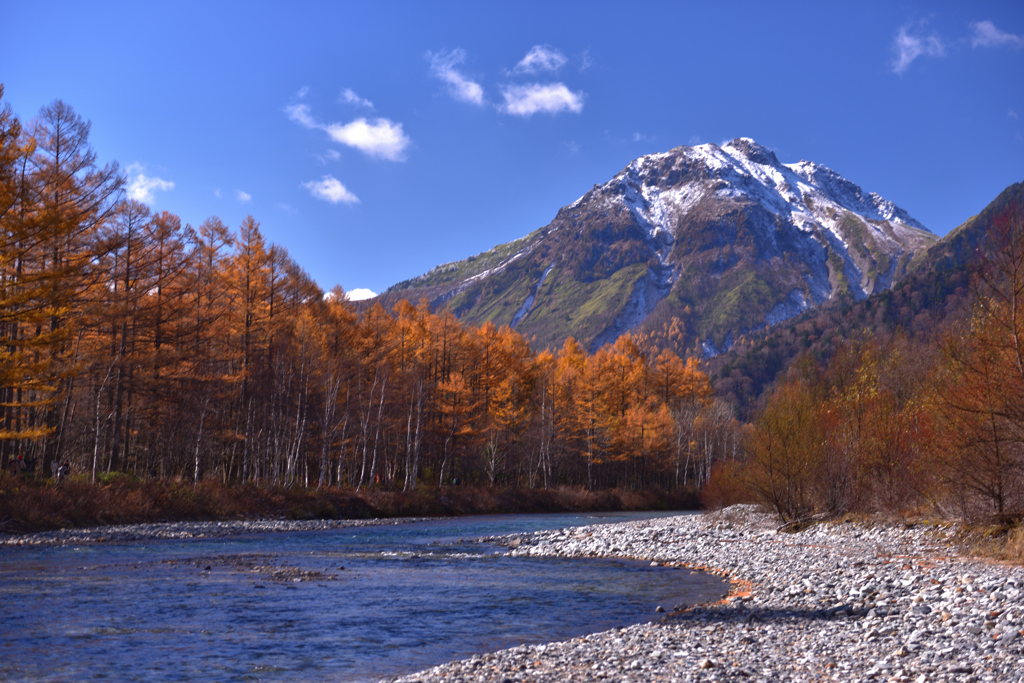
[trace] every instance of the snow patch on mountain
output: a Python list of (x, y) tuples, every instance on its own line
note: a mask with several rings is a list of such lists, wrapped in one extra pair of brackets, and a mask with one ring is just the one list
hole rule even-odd
[(509, 326), (514, 329), (524, 317), (529, 313), (533, 306), (536, 297), (550, 272), (554, 268), (555, 264), (551, 263), (542, 274), (536, 286), (533, 290), (527, 297), (523, 304), (514, 316)]
[(800, 289), (794, 289), (788, 295), (785, 301), (776, 305), (768, 314), (766, 318), (767, 325), (773, 325), (800, 314), (811, 306)]

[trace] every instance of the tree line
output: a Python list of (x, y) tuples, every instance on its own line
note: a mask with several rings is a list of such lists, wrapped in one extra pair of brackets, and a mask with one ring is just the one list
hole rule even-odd
[(193, 481), (214, 477), (226, 483), (402, 489), (463, 483), (524, 487), (694, 487), (707, 481), (715, 460), (740, 457), (739, 426), (728, 404), (713, 399), (708, 379), (696, 363), (630, 334), (591, 355), (571, 338), (557, 351), (533, 351), (525, 338), (507, 327), (463, 325), (448, 311), (402, 301), (391, 309), (353, 306), (339, 287), (325, 293), (280, 246), (268, 243), (251, 215), (233, 231), (215, 216), (195, 227), (126, 197), (118, 165), (99, 166), (88, 141), (89, 125), (66, 104), (57, 100), (25, 126), (6, 105), (0, 117), (0, 463), (46, 476), (55, 462), (95, 481), (118, 473)]

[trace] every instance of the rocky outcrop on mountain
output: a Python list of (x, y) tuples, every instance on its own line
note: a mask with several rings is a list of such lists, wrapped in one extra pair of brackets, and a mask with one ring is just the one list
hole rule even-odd
[(935, 236), (893, 203), (812, 162), (781, 164), (774, 153), (746, 137), (725, 144), (682, 147), (636, 159), (617, 175), (559, 211), (551, 224), (522, 238), (463, 261), (450, 263), (388, 289), (382, 302), (426, 297), (434, 306), (447, 305), (464, 321), (512, 325), (539, 346), (558, 346), (571, 334), (593, 350), (628, 330), (666, 336), (674, 346), (716, 354), (741, 336), (830, 301), (855, 301), (888, 288), (903, 275), (914, 257), (936, 241)]

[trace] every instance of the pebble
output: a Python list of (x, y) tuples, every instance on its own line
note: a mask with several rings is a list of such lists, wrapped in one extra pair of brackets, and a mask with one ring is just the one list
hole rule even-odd
[(775, 519), (751, 506), (735, 506), (716, 513), (593, 526), (482, 539), (504, 545), (509, 556), (626, 557), (672, 567), (709, 571), (731, 579), (731, 595), (719, 603), (678, 609), (661, 620), (544, 645), (522, 646), (452, 662), (390, 681), (421, 683), (615, 681), (689, 682), (710, 681), (868, 681), (889, 683), (947, 681), (1024, 681), (1024, 570), (963, 557), (954, 543), (956, 529), (952, 525), (852, 524), (819, 524), (795, 533), (777, 531)]

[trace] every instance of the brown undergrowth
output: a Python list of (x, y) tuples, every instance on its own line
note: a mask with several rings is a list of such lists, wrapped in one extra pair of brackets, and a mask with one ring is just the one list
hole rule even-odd
[(480, 488), (457, 486), (440, 489), (422, 488), (409, 492), (331, 488), (232, 486), (210, 481), (198, 483), (138, 479), (119, 475), (97, 484), (76, 477), (58, 484), (0, 475), (0, 533), (15, 533), (112, 524), (270, 518), (299, 519), (355, 519), (408, 516), (447, 516), (471, 514), (696, 509), (697, 500), (694, 494), (653, 489), (634, 491), (617, 489), (592, 492), (575, 488), (537, 489)]
[(968, 554), (977, 557), (1024, 566), (1024, 523), (1018, 523), (1013, 525), (974, 527), (970, 527), (964, 530), (961, 535), (963, 546)]

